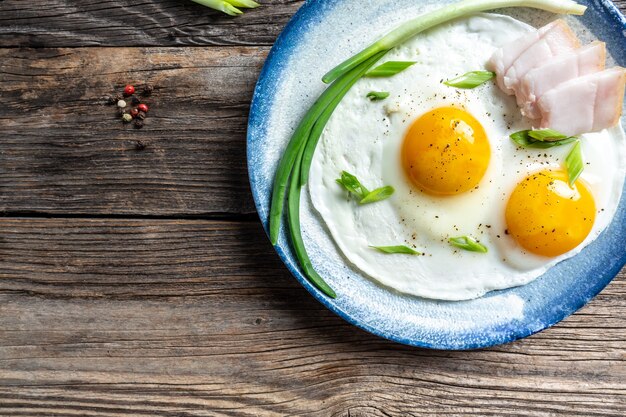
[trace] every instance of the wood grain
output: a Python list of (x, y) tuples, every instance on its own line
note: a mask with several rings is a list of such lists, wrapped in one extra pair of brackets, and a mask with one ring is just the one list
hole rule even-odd
[[(242, 16), (232, 18), (187, 0), (144, 0), (140, 1), (122, 0), (44, 0), (2, 0), (0, 4), (0, 47), (68, 47), (91, 46), (208, 46), (243, 45), (248, 46), (271, 45), (284, 26), (299, 7), (303, 4), (304, 0), (261, 0), (261, 7), (248, 11)], [(626, 7), (626, 0), (616, 0), (615, 4), (622, 10)]]
[(123, 0), (47, 0), (43, 1), (3, 0), (0, 4), (0, 47), (67, 47), (90, 46), (207, 46), (246, 45), (250, 46), (271, 45), (291, 16), (303, 4), (303, 0), (261, 0), (262, 6), (235, 18), (230, 17), (187, 0), (143, 0), (139, 1)]
[(504, 346), (472, 352), (437, 352), (401, 346), (370, 335), (342, 321), (312, 299), (291, 277), (274, 254), (257, 222), (153, 220), (0, 219), (0, 318), (0, 416), (216, 416), (423, 416), (442, 415), (623, 416), (626, 412), (625, 394), (626, 277), (621, 275), (582, 311), (544, 333)]
[[(258, 73), (272, 42), (303, 0), (262, 0), (263, 6), (233, 20), (186, 0), (44, 0), (4, 0), (0, 2), (0, 216), (0, 243), (0, 416), (64, 417), (163, 416), (327, 416), (340, 417), (439, 416), (625, 416), (626, 408), (626, 275), (624, 271), (583, 309), (552, 328), (512, 344), (470, 352), (446, 352), (417, 349), (385, 341), (351, 326), (321, 306), (293, 279), (271, 248), (256, 218), (248, 187), (245, 163), (245, 135), (248, 106)], [(135, 130), (116, 121), (114, 109), (100, 104), (99, 96), (121, 89), (126, 82), (155, 84), (156, 92), (146, 101), (152, 106), (145, 129)], [(615, 2), (624, 11), (626, 0)]]
[[(136, 48), (0, 49), (0, 187), (0, 211), (16, 214), (37, 212), (100, 215), (202, 215), (220, 213), (241, 214), (254, 213), (247, 177), (245, 137), (249, 104), (257, 77), (268, 50), (264, 47), (240, 47), (236, 48)], [(116, 107), (103, 105), (102, 95), (123, 91), (125, 83), (154, 84), (155, 92), (144, 100), (151, 106), (145, 126), (140, 131), (122, 123), (116, 112)], [(137, 151), (137, 141), (142, 141), (146, 148)]]

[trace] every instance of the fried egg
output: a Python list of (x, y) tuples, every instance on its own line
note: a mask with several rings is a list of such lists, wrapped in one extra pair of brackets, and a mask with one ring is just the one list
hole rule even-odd
[[(494, 50), (531, 29), (525, 24), (509, 17), (492, 14), (478, 14), (425, 32), (387, 54), (382, 61), (416, 61), (406, 70), (389, 78), (364, 78), (358, 81), (335, 110), (321, 138), (313, 159), (308, 187), (312, 202), (346, 260), (363, 274), (396, 291), (432, 299), (457, 300), (476, 298), (492, 290), (508, 288), (528, 283), (562, 260), (574, 255), (597, 237), (610, 221), (617, 207), (624, 180), (625, 137), (621, 127), (580, 136), (586, 167), (574, 187), (569, 187), (562, 162), (571, 148), (567, 145), (540, 150), (519, 148), (508, 138), (511, 133), (531, 126), (519, 113), (514, 98), (503, 94), (492, 82), (470, 90), (460, 90), (444, 85), (443, 81), (467, 72), (482, 69)], [(362, 206), (335, 182), (343, 170), (354, 174), (368, 190), (391, 184), (396, 191), (389, 199)], [(459, 236), (472, 236), (489, 249), (487, 253), (464, 251), (449, 244), (449, 238)], [(417, 255), (380, 253), (371, 246), (405, 245), (421, 253)], [(372, 102), (365, 97), (371, 90), (391, 93), (385, 100)]]

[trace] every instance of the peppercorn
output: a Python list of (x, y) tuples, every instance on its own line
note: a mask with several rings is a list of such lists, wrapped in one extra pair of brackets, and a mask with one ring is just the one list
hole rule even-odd
[(149, 96), (152, 94), (153, 90), (153, 86), (149, 84), (145, 84), (143, 87), (143, 95), (148, 96)]
[(114, 96), (115, 102), (121, 101), (119, 100), (123, 100), (123, 96), (121, 94), (118, 93)]
[(145, 113), (149, 112), (147, 111), (149, 110), (147, 105), (142, 103), (143, 104), (139, 104), (137, 107), (138, 110), (143, 112)]
[(125, 96), (129, 96), (133, 94), (134, 94), (135, 90), (134, 86), (130, 85), (126, 85), (124, 89), (124, 94)]
[(131, 104), (135, 106), (136, 106), (141, 103), (140, 102), (140, 101), (136, 96), (132, 96), (131, 99)]
[(146, 118), (146, 114), (145, 112), (139, 111), (136, 117), (137, 119), (144, 120)]
[(112, 105), (116, 103), (116, 101), (114, 97), (107, 95), (103, 97), (104, 102), (108, 105)]
[(122, 116), (122, 120), (125, 122), (129, 122), (133, 119), (131, 115), (127, 113), (124, 113)]
[(127, 103), (123, 100), (119, 100), (117, 103), (117, 106), (121, 108), (122, 108), (126, 107)]
[(130, 113), (130, 114), (133, 118), (137, 117), (137, 116), (139, 112), (136, 108), (132, 108), (134, 109), (131, 109), (129, 113)]
[(140, 129), (144, 126), (144, 121), (140, 119), (136, 119), (138, 120), (135, 120), (134, 125), (135, 128)]
[[(146, 146), (142, 141), (136, 141), (135, 145), (135, 149), (139, 151), (144, 150)], [(136, 125), (136, 122), (135, 123)]]
[(121, 117), (125, 112), (126, 111), (122, 108), (119, 108), (118, 106), (117, 111), (117, 115)]

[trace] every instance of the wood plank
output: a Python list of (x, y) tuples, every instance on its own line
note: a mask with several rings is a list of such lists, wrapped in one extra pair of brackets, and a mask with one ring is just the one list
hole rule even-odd
[(107, 0), (28, 0), (2, 0), (0, 4), (0, 47), (68, 47), (91, 46), (174, 46), (179, 45), (198, 46), (215, 45), (219, 46), (234, 45), (271, 45), (286, 23), (302, 4), (304, 0), (263, 0), (261, 7), (234, 18), (187, 0), (144, 0), (139, 2)]
[[(201, 215), (215, 213), (254, 213), (247, 177), (245, 143), (248, 108), (258, 74), (268, 51), (265, 47), (239, 47), (235, 48), (90, 48), (68, 49), (0, 49), (0, 192), (0, 211), (15, 213), (41, 212), (46, 213), (105, 215)], [(152, 83), (156, 91), (145, 101), (151, 106), (145, 126), (140, 131), (122, 123), (115, 106), (102, 105), (102, 95), (121, 91), (126, 83)], [(137, 140), (145, 144), (145, 149), (137, 150)]]
[[(91, 46), (163, 46), (186, 45), (200, 46), (211, 45), (271, 45), (289, 19), (302, 4), (304, 0), (261, 0), (262, 6), (234, 19), (186, 0), (144, 0), (140, 2), (105, 0), (94, 1), (58, 0), (5, 0), (0, 3), (0, 47), (68, 47)], [(626, 0), (613, 1), (622, 11), (626, 9)]]
[(278, 260), (257, 222), (146, 220), (2, 219), (0, 224), (0, 416), (196, 416), (219, 415), (250, 416), (430, 416), (434, 415), (481, 416), (623, 416), (626, 412), (626, 342), (626, 277), (623, 273), (580, 312), (547, 331), (512, 344), (473, 352), (444, 352), (410, 348), (379, 339), (345, 323), (313, 300), (293, 279)]

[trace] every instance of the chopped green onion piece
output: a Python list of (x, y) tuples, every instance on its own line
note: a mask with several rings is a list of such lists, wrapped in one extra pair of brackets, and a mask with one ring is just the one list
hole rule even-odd
[(244, 13), (237, 8), (255, 8), (259, 6), (259, 4), (252, 0), (191, 0), (204, 6), (217, 10), (229, 15), (234, 16), (239, 15)]
[(444, 81), (443, 84), (453, 87), (464, 89), (471, 89), (476, 87), (494, 78), (496, 74), (490, 71), (472, 71), (464, 74), (460, 76), (450, 80)]
[(337, 183), (345, 188), (349, 192), (354, 194), (361, 200), (365, 198), (369, 193), (369, 192), (360, 182), (357, 177), (345, 171), (342, 171), (341, 178), (335, 180)]
[(581, 147), (580, 141), (576, 141), (575, 145), (571, 149), (565, 160), (565, 163), (568, 174), (570, 187), (574, 187), (573, 186), (575, 182), (581, 174), (583, 170), (584, 164)]
[(570, 14), (581, 15), (586, 11), (586, 6), (580, 5), (571, 0), (464, 0), (432, 11), (418, 16), (402, 24), (360, 52), (344, 61), (324, 75), (322, 79), (323, 83), (330, 83), (368, 59), (378, 53), (388, 51), (423, 31), (448, 21), (470, 14), (495, 9), (513, 7), (527, 7), (545, 10), (559, 14)]
[(416, 63), (413, 61), (388, 61), (369, 71), (364, 75), (367, 77), (389, 77), (395, 75), (400, 72), (411, 66)]
[(555, 141), (564, 139), (568, 138), (568, 136), (553, 129), (545, 128), (546, 129), (531, 130), (527, 133), (530, 137), (539, 141)]
[(489, 252), (486, 246), (478, 242), (473, 238), (469, 236), (461, 236), (459, 237), (454, 237), (449, 239), (449, 243), (456, 247), (469, 251), (484, 253)]
[(388, 254), (404, 254), (417, 255), (421, 255), (421, 253), (414, 250), (406, 246), (402, 245), (398, 245), (396, 246), (369, 246), (372, 248), (376, 249), (381, 252)]
[(364, 204), (376, 202), (389, 198), (394, 192), (394, 188), (390, 186), (385, 186), (374, 190), (370, 192), (363, 198), (359, 202), (360, 204)]
[(245, 8), (255, 8), (259, 6), (259, 4), (252, 0), (224, 0), (226, 1), (232, 5), (236, 7)]
[(361, 184), (357, 177), (343, 170), (340, 178), (335, 181), (349, 192), (357, 196), (359, 200), (359, 204), (366, 204), (380, 201), (390, 197), (394, 193), (394, 188), (390, 186), (384, 186), (376, 189), (371, 192)]
[(551, 141), (543, 141), (533, 138), (530, 134), (531, 130), (523, 130), (514, 133), (510, 135), (511, 140), (521, 147), (528, 148), (541, 148), (543, 149), (566, 144), (570, 143), (576, 140), (576, 137), (567, 137), (563, 139)]
[(371, 91), (365, 96), (368, 98), (372, 101), (375, 101), (382, 100), (388, 97), (391, 94), (388, 92), (381, 92)]

